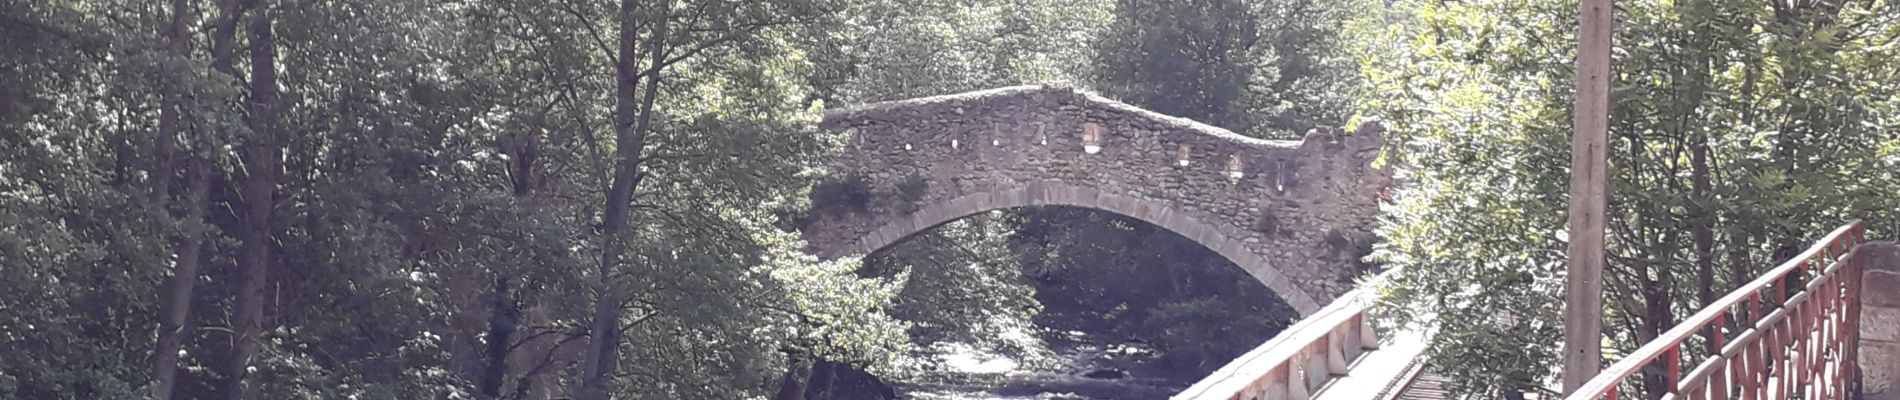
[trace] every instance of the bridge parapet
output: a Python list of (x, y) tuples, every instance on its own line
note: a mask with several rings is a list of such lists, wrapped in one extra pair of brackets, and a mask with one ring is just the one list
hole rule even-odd
[(1414, 363), (1426, 344), (1423, 332), (1379, 327), (1375, 316), (1369, 313), (1368, 306), (1375, 300), (1374, 285), (1367, 284), (1345, 295), (1223, 367), (1172, 398), (1176, 400), (1291, 400), (1324, 399), (1357, 400), (1386, 398), (1404, 388), (1405, 381), (1416, 373)]
[[(896, 164), (949, 165), (984, 162), (1035, 163), (1048, 172), (1063, 172), (1082, 178), (1101, 173), (1118, 173), (1127, 180), (1160, 183), (1168, 177), (1179, 177), (1179, 184), (1200, 184), (1280, 196), (1309, 176), (1322, 181), (1335, 175), (1374, 175), (1369, 165), (1383, 146), (1383, 128), (1374, 122), (1352, 134), (1315, 129), (1301, 141), (1256, 139), (1184, 118), (1169, 116), (1100, 97), (1093, 93), (1064, 87), (1024, 86), (866, 105), (827, 112), (821, 126), (852, 133), (844, 164), (858, 162), (880, 167)], [(1094, 160), (1104, 160), (1119, 168), (1086, 170)], [(1386, 180), (1368, 179), (1361, 183), (1382, 189)], [(1330, 169), (1345, 169), (1348, 173), (1328, 173)]]
[(1383, 145), (1382, 128), (1370, 122), (1351, 134), (1316, 131), (1300, 141), (1259, 140), (1186, 119), (1151, 112), (1070, 87), (1026, 86), (866, 105), (827, 112), (821, 127), (849, 133), (845, 148), (827, 163), (832, 180), (858, 180), (867, 194), (864, 203), (845, 208), (814, 204), (814, 209), (846, 210), (815, 214), (800, 229), (821, 258), (870, 253), (930, 227), (978, 212), (1031, 205), (1070, 205), (1120, 213), (1167, 228), (1222, 254), (1279, 293), (1304, 314), (1351, 288), (1351, 280), (1365, 272), (1359, 259), (1370, 246), (1370, 227), (1391, 171), (1371, 166)]

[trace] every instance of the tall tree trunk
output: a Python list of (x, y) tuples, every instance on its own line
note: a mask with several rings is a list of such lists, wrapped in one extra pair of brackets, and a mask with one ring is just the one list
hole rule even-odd
[[(152, 356), (151, 385), (154, 400), (170, 400), (175, 382), (178, 353), (184, 337), (184, 327), (189, 315), (191, 294), (196, 283), (203, 240), (197, 235), (188, 235), (181, 239), (177, 250), (174, 271), (162, 285), (160, 295), (159, 326)], [(158, 132), (155, 142), (159, 160), (153, 173), (152, 204), (165, 204), (170, 190), (174, 153), (174, 142), (179, 136), (183, 110), (178, 89), (167, 87), (162, 95)], [(204, 202), (208, 192), (207, 174), (197, 162), (188, 167), (187, 191), (182, 222), (195, 223), (203, 221)], [(172, 0), (169, 24), (163, 33), (170, 53), (182, 59), (189, 56), (186, 37), (186, 21), (189, 10), (187, 0)]]
[(243, 0), (218, 0), (219, 18), (213, 32), (212, 63), (213, 70), (223, 73), (235, 79), (241, 77), (240, 73), (235, 67), (236, 47), (236, 33), (237, 25), (245, 11)]
[(770, 400), (805, 400), (806, 387), (804, 378), (811, 372), (804, 363), (803, 357), (794, 352), (787, 351), (788, 362), (786, 371), (782, 379), (780, 388)]
[[(176, 150), (174, 142), (178, 137), (182, 111), (179, 90), (174, 86), (161, 86), (163, 90), (158, 125), (158, 133), (154, 141), (154, 147), (157, 159), (150, 174), (152, 181), (151, 204), (165, 204), (170, 191)], [(172, 0), (170, 20), (162, 35), (172, 56), (182, 59), (188, 57), (188, 42), (185, 37), (188, 3), (184, 0)]]
[[(1744, 222), (1751, 219), (1743, 213), (1752, 212), (1752, 207), (1744, 207), (1731, 212), (1729, 216), (1730, 222), (1727, 230), (1729, 259), (1731, 280), (1739, 285), (1751, 281), (1753, 276), (1750, 270), (1751, 245), (1750, 230), (1743, 226)], [(1756, 82), (1762, 62), (1759, 58), (1751, 56), (1741, 61), (1745, 64), (1740, 99), (1742, 103), (1742, 126), (1754, 129), (1758, 114), (1754, 105)], [(1731, 324), (1737, 328), (1743, 328), (1737, 320), (1731, 318)], [(1755, 132), (1737, 132), (1741, 135), (1752, 136)], [(1749, 318), (1759, 318), (1761, 315), (1750, 315)], [(1750, 18), (1747, 23), (1751, 26), (1755, 25)], [(1731, 184), (1730, 187), (1742, 186), (1742, 184)]]
[(805, 400), (824, 400), (830, 397), (830, 392), (835, 376), (838, 364), (821, 358), (815, 358), (804, 395)]
[[(603, 212), (601, 256), (598, 272), (600, 287), (590, 325), (590, 339), (580, 400), (602, 400), (610, 398), (610, 386), (616, 365), (620, 334), (619, 315), (622, 296), (608, 278), (623, 251), (619, 236), (625, 229), (634, 191), (644, 176), (638, 168), (659, 87), (660, 71), (664, 60), (668, 17), (664, 6), (653, 7), (650, 24), (655, 29), (649, 47), (652, 69), (643, 75), (637, 68), (635, 46), (637, 23), (635, 19), (636, 3), (632, 0), (620, 0), (618, 40), (619, 54), (616, 65), (616, 133), (615, 170), (607, 195)], [(644, 78), (644, 94), (639, 103), (635, 103), (635, 91)]]
[(242, 158), (245, 174), (240, 191), (242, 200), (241, 245), (238, 261), (241, 276), (236, 296), (234, 322), (235, 340), (229, 363), (229, 375), (225, 386), (227, 399), (238, 400), (246, 398), (244, 381), (248, 374), (249, 363), (259, 349), (264, 322), (265, 293), (270, 264), (271, 219), (282, 150), (277, 142), (275, 45), (272, 35), (272, 19), (267, 0), (260, 0), (258, 12), (253, 18), (249, 27), (251, 69), (250, 94), (247, 104), (248, 124), (252, 130)]
[[(1736, 226), (1740, 222), (1732, 222), (1726, 230), (1728, 236), (1726, 245), (1731, 279), (1738, 286), (1752, 280), (1749, 271), (1751, 253), (1748, 248), (1748, 236), (1745, 230)], [(1738, 332), (1746, 328), (1741, 321), (1745, 321), (1760, 317), (1760, 315), (1750, 313), (1747, 318), (1727, 318), (1726, 325), (1732, 330)], [(1752, 312), (1745, 309), (1738, 312)]]
[[(512, 339), (520, 321), (519, 301), (510, 288), (512, 277), (503, 271), (494, 271), (494, 282), (493, 301), (491, 306), (484, 363), (478, 383), (477, 396), (482, 399), (499, 399), (508, 373), (508, 360), (514, 346)], [(501, 143), (500, 150), (511, 157), (508, 165), (513, 193), (519, 204), (524, 204), (534, 185), (533, 172), (538, 152), (536, 140), (532, 135), (518, 134)]]
[[(1684, 80), (1688, 83), (1679, 121), (1680, 127), (1687, 131), (1690, 139), (1692, 200), (1689, 205), (1691, 224), (1691, 236), (1696, 268), (1698, 304), (1705, 306), (1715, 303), (1715, 216), (1710, 172), (1711, 145), (1707, 127), (1697, 125), (1703, 118), (1696, 118), (1705, 100), (1704, 88), (1707, 84), (1708, 71), (1712, 68), (1709, 57), (1699, 50), (1691, 50)], [(1700, 35), (1692, 29), (1688, 34), (1685, 48), (1694, 49), (1706, 48)], [(1703, 332), (1706, 339), (1720, 334), (1720, 326), (1711, 326)], [(1700, 14), (1693, 9), (1704, 5), (1700, 2), (1690, 1), (1683, 3), (1692, 8), (1690, 14)], [(1720, 351), (1713, 340), (1707, 342), (1712, 355)]]
[(487, 345), (485, 361), (478, 386), (478, 395), (483, 399), (499, 399), (503, 383), (506, 378), (508, 353), (512, 345), (511, 341), (519, 319), (519, 310), (509, 287), (509, 277), (497, 276), (494, 281), (495, 285), (491, 310), (489, 331), (486, 337)]
[[(1708, 168), (1709, 146), (1707, 133), (1698, 133), (1696, 142), (1692, 144), (1691, 171), (1694, 195), (1692, 204), (1693, 226), (1691, 234), (1696, 260), (1697, 293), (1699, 304), (1707, 306), (1715, 302), (1714, 226), (1716, 217), (1712, 207), (1714, 199), (1710, 194), (1711, 185)], [(1705, 338), (1720, 334), (1720, 327), (1711, 325), (1704, 333)], [(1721, 350), (1715, 346), (1715, 340), (1707, 342), (1713, 355)]]
[[(1648, 343), (1656, 338), (1669, 327), (1673, 325), (1671, 309), (1672, 299), (1670, 287), (1673, 283), (1671, 266), (1666, 263), (1652, 263), (1645, 260), (1639, 261), (1638, 272), (1645, 304), (1644, 312), (1637, 338), (1637, 343)], [(1670, 389), (1661, 371), (1645, 369), (1643, 382), (1650, 399), (1661, 399)], [(1655, 267), (1656, 279), (1648, 278), (1651, 267)], [(1667, 255), (1673, 252), (1660, 252)]]
[[(202, 249), (208, 240), (201, 234), (187, 234), (181, 241), (173, 274), (163, 283), (160, 302), (160, 323), (157, 340), (153, 353), (153, 397), (158, 400), (170, 400), (175, 384), (179, 350), (186, 336), (185, 328), (188, 321), (192, 295), (200, 267)], [(196, 223), (204, 221), (204, 211), (208, 204), (209, 161), (194, 157), (187, 161), (187, 189), (185, 222)]]
[[(219, 0), (217, 4), (218, 13), (216, 23), (212, 32), (211, 67), (214, 71), (228, 76), (231, 82), (242, 81), (242, 75), (235, 67), (237, 26), (245, 10), (243, 0)], [(227, 369), (224, 375), (231, 376), (241, 373), (242, 368), (232, 369), (231, 365), (223, 365)], [(239, 338), (233, 337), (233, 350), (235, 350)], [(240, 267), (247, 266), (241, 261), (249, 261), (243, 259), (240, 252)], [(235, 309), (233, 318), (242, 313)], [(241, 205), (231, 205), (234, 210)]]

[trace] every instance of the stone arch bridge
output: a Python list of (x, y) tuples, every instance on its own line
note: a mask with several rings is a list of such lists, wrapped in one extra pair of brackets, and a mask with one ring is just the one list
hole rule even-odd
[[(1281, 296), (1304, 316), (1351, 289), (1353, 279), (1366, 271), (1360, 263), (1390, 170), (1371, 166), (1383, 145), (1382, 128), (1370, 123), (1351, 133), (1312, 132), (1300, 141), (1259, 140), (1186, 119), (1162, 115), (1071, 88), (1026, 86), (864, 105), (826, 112), (821, 127), (849, 134), (844, 150), (827, 161), (830, 179), (815, 190), (813, 212), (800, 229), (813, 251), (823, 258), (868, 254), (943, 223), (981, 212), (1025, 206), (1060, 205), (1090, 208), (1125, 215), (1171, 230), (1223, 255)], [(841, 188), (856, 195), (830, 196), (815, 192)]]

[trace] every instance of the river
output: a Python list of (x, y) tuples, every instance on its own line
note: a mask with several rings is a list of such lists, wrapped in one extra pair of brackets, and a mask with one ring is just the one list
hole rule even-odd
[(937, 346), (942, 350), (936, 357), (938, 371), (927, 378), (895, 384), (902, 398), (925, 400), (1148, 400), (1165, 399), (1192, 383), (1156, 377), (1144, 362), (1155, 356), (1153, 351), (1138, 343), (1104, 345), (1088, 343), (1050, 345), (1054, 360), (1033, 366), (1008, 357), (983, 353), (962, 345)]

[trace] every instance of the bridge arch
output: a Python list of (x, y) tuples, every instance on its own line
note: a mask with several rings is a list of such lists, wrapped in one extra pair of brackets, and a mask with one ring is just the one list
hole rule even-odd
[(1168, 229), (1222, 255), (1281, 296), (1304, 316), (1352, 288), (1352, 279), (1367, 271), (1360, 260), (1390, 171), (1370, 165), (1383, 144), (1379, 126), (1367, 123), (1354, 133), (1312, 132), (1302, 141), (1259, 140), (1181, 118), (1161, 115), (1068, 87), (1026, 86), (858, 106), (827, 112), (821, 126), (844, 134), (844, 150), (826, 160), (828, 178), (813, 190), (813, 211), (799, 228), (812, 250), (824, 259), (872, 253), (919, 232), (973, 214), (999, 209), (1045, 205), (1075, 206), (1120, 214)]
[(1304, 316), (1323, 306), (1296, 285), (1269, 262), (1245, 248), (1244, 242), (1228, 236), (1209, 224), (1182, 213), (1177, 213), (1165, 202), (1123, 195), (1052, 181), (1029, 182), (1020, 188), (972, 193), (927, 206), (909, 215), (892, 220), (863, 237), (844, 250), (845, 254), (868, 254), (900, 242), (913, 235), (952, 221), (987, 211), (1033, 206), (1071, 206), (1115, 213), (1161, 227), (1187, 238), (1215, 252), (1248, 272), (1280, 296)]

